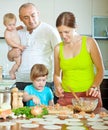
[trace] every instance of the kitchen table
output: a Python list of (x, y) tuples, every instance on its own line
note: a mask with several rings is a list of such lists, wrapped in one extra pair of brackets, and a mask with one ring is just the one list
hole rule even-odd
[[(18, 124), (18, 120), (21, 120), (19, 121), (24, 120), (24, 118), (22, 119), (23, 118), (19, 119), (18, 118), (16, 119), (11, 119), (7, 118), (6, 120), (0, 119), (0, 130), (47, 130), (43, 127), (45, 126), (40, 124), (38, 127), (34, 128), (28, 128), (22, 127), (22, 123), (19, 122)], [(92, 126), (87, 125), (87, 120), (83, 119), (81, 119), (80, 119), (82, 123), (83, 121), (83, 127), (87, 129), (84, 130), (95, 130), (90, 127)], [(96, 114), (100, 114), (98, 113), (103, 112), (104, 114), (104, 112), (108, 114), (108, 111), (106, 109), (102, 108), (98, 108), (93, 112)], [(57, 125), (62, 127), (58, 130), (67, 130), (68, 124), (67, 126), (64, 122), (64, 124), (59, 124)], [(16, 124), (10, 125), (9, 124), (9, 123), (5, 126), (2, 125), (4, 122), (13, 122)], [(32, 120), (32, 123), (33, 125), (37, 123), (36, 122)], [(52, 122), (54, 122), (52, 121), (56, 118), (52, 118), (52, 120), (49, 120)], [(108, 128), (108, 124), (104, 125)], [(53, 128), (49, 129), (52, 130), (53, 130)], [(72, 119), (71, 117), (70, 120)], [(46, 123), (47, 125), (47, 120)], [(108, 116), (107, 117), (108, 119)], [(107, 121), (108, 123), (108, 120)], [(72, 124), (72, 121), (71, 122)], [(2, 121), (2, 124), (1, 123)]]

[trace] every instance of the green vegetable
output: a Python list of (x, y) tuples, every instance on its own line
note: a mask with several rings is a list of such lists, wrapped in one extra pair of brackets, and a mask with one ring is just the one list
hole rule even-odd
[(23, 106), (25, 107), (14, 109), (12, 110), (16, 116), (23, 115), (25, 114), (27, 116), (25, 117), (29, 119), (32, 118), (37, 117), (38, 118), (42, 118), (44, 116), (42, 115), (47, 115), (48, 113), (48, 112), (47, 108), (42, 108), (42, 113), (36, 116), (32, 115), (31, 112), (31, 108), (27, 106)]
[(43, 108), (42, 111), (42, 115), (48, 115), (48, 111), (47, 108)]
[(12, 110), (16, 116), (23, 115), (25, 114), (26, 116), (26, 118), (33, 118), (34, 117), (31, 113), (31, 108), (26, 106), (23, 106), (25, 107), (14, 109)]

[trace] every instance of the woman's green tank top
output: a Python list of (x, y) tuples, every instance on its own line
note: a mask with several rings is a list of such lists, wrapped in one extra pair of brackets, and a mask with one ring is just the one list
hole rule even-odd
[(87, 52), (86, 42), (86, 38), (87, 40), (86, 36), (83, 36), (82, 39), (82, 45), (80, 53), (76, 56), (72, 58), (66, 59), (65, 58), (63, 53), (63, 49), (64, 45), (62, 41), (62, 43), (60, 43), (60, 67), (62, 70), (62, 86), (65, 92), (69, 92), (68, 86), (70, 86), (73, 90), (75, 92), (83, 92), (88, 90), (91, 86), (94, 80), (95, 73), (94, 68), (94, 66), (90, 55), (88, 51)]

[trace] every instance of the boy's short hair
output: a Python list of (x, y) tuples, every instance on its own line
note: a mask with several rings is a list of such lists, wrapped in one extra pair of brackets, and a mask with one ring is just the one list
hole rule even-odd
[(8, 13), (4, 15), (3, 20), (4, 25), (10, 21), (11, 20), (15, 19), (15, 22), (17, 20), (15, 15), (12, 13)]
[(46, 66), (42, 64), (37, 64), (33, 65), (32, 69), (31, 67), (30, 77), (32, 81), (39, 77), (47, 76), (48, 74), (48, 70)]

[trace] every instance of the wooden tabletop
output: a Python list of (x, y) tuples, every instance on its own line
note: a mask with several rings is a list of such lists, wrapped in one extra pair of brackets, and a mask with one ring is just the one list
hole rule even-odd
[[(46, 130), (43, 126), (45, 125), (40, 125), (36, 128), (26, 128), (22, 127), (22, 124), (21, 123), (17, 123), (17, 120), (19, 119), (11, 119), (7, 118), (6, 120), (0, 119), (0, 130)], [(98, 108), (93, 112), (97, 114), (101, 112), (105, 112), (108, 113), (108, 111), (106, 109), (102, 108)], [(11, 126), (12, 125), (7, 124), (6, 126), (1, 125), (1, 121), (2, 123), (7, 122), (14, 122), (15, 124)], [(67, 125), (64, 124), (62, 125), (59, 124), (60, 127), (61, 125), (61, 129), (59, 130), (68, 130), (66, 129)], [(87, 130), (93, 130), (90, 126), (86, 126), (87, 129), (85, 130), (89, 129)], [(36, 122), (31, 122), (34, 124), (36, 124)]]

